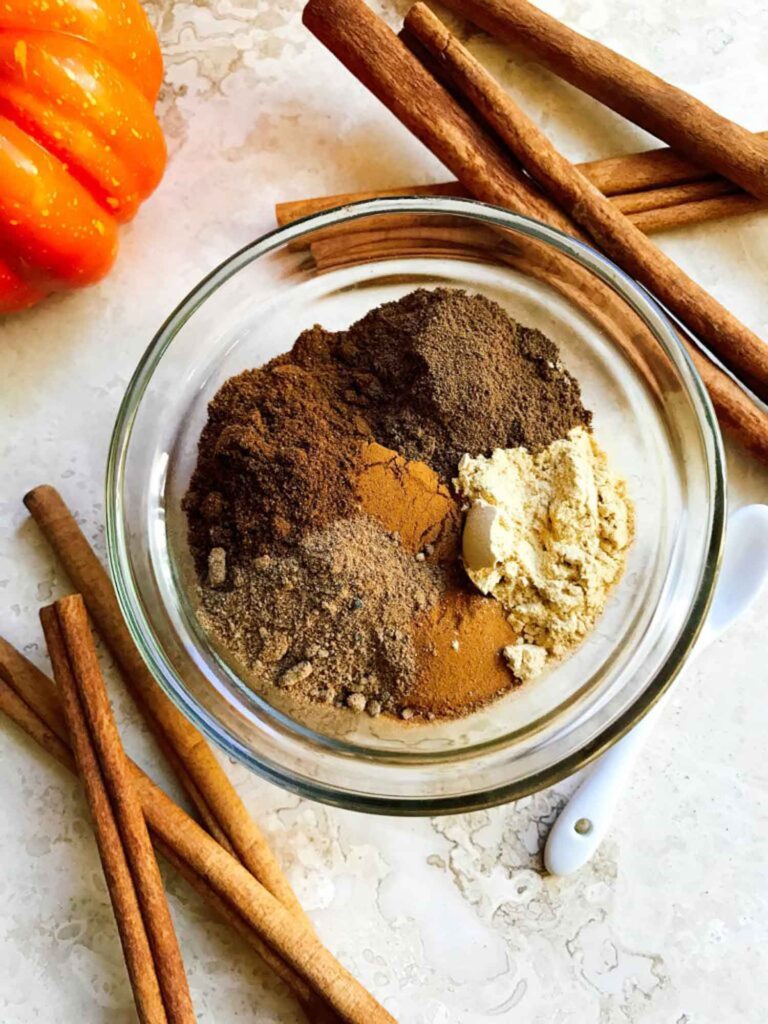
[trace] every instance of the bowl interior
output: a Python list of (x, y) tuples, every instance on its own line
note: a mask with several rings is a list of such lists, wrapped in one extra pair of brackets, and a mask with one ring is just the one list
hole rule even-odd
[[(415, 202), (421, 217), (473, 227), (499, 215), (506, 234), (479, 256), (447, 245), (441, 230), (441, 249), (379, 253), (319, 270), (296, 242), (321, 237), (333, 213), (267, 240), (201, 286), (163, 329), (133, 381), (115, 433), (110, 481), (110, 549), (119, 595), (132, 630), (162, 686), (204, 730), (230, 753), (290, 788), (349, 805), (388, 810), (464, 806), (522, 792), (576, 767), (627, 727), (669, 682), (692, 642), (709, 598), (722, 534), (722, 474), (718, 439), (706, 398), (664, 320), (637, 289), (605, 261), (547, 229), (467, 201), (390, 201), (387, 210), (364, 210), (366, 230), (381, 216), (408, 216)], [(196, 448), (209, 400), (227, 378), (289, 349), (300, 332), (316, 322), (332, 330), (346, 327), (370, 309), (419, 287), (437, 286), (477, 291), (502, 304), (516, 320), (543, 331), (558, 344), (565, 365), (581, 382), (585, 405), (594, 412), (594, 434), (627, 484), (636, 512), (636, 537), (625, 573), (595, 630), (572, 656), (542, 677), (462, 720), (412, 726), (331, 709), (297, 709), (276, 692), (256, 691), (246, 672), (212, 644), (196, 618), (196, 591), (181, 504), (196, 458)], [(510, 250), (516, 258), (498, 259), (498, 250)]]

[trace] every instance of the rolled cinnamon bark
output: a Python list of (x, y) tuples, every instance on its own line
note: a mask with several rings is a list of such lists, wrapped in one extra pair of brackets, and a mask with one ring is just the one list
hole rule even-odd
[(61, 696), (79, 773), (90, 809), (97, 844), (120, 938), (138, 1015), (143, 1024), (170, 1024), (147, 926), (121, 834), (109, 796), (103, 771), (94, 748), (65, 644), (54, 608), (43, 609), (41, 619)]
[(573, 225), (523, 174), (516, 170), (499, 146), (421, 65), (380, 18), (360, 0), (309, 0), (303, 11), (303, 22), (380, 101), (455, 174), (463, 186), (476, 197), (550, 223), (573, 233)]
[(283, 983), (293, 992), (303, 1011), (309, 1024), (340, 1024), (340, 1019), (314, 990), (310, 989), (280, 957), (271, 950), (256, 932), (231, 904), (227, 903), (207, 881), (203, 878), (169, 846), (154, 834), (153, 842), (157, 850), (174, 868), (190, 886), (213, 910), (225, 923), (234, 929), (242, 940), (253, 949)]
[(551, 71), (665, 142), (674, 150), (702, 166), (718, 172), (758, 198), (768, 199), (768, 142), (714, 111), (704, 103), (606, 46), (583, 36), (524, 0), (444, 0), (447, 6), (502, 41), (524, 46)]
[(712, 221), (756, 213), (766, 209), (766, 203), (740, 191), (733, 194), (687, 202), (671, 206), (664, 206), (626, 214), (637, 229), (648, 235), (661, 231), (702, 224)]
[[(78, 770), (71, 750), (63, 717), (60, 712), (56, 712), (56, 720), (52, 725), (49, 708), (41, 713), (28, 704), (14, 686), (14, 677), (4, 665), (0, 665), (0, 710), (42, 748), (64, 767), (74, 773)], [(59, 737), (60, 730), (67, 738), (63, 740)], [(19, 654), (19, 660), (27, 661)], [(54, 701), (58, 698), (53, 694)], [(46, 683), (50, 685), (46, 677)]]
[(403, 196), (468, 197), (472, 194), (457, 181), (450, 182), (408, 185), (397, 187), (358, 191), (282, 202), (275, 205), (275, 214), (277, 225), (282, 226), (324, 210), (366, 200)]
[(421, 227), (407, 226), (382, 230), (361, 230), (344, 236), (320, 239), (312, 243), (312, 252), (319, 265), (342, 256), (347, 252), (362, 250), (382, 251), (386, 249), (396, 253), (398, 244), (412, 248), (422, 245), (426, 248), (440, 248), (447, 252), (454, 250), (463, 251), (485, 247), (492, 249), (501, 246), (498, 234), (480, 225), (475, 228), (467, 227), (436, 227), (432, 225)]
[[(48, 677), (4, 639), (0, 636), (0, 710), (4, 713), (60, 763), (73, 772), (77, 770), (70, 748), (70, 735), (64, 717), (60, 698)], [(192, 866), (177, 855), (171, 847), (154, 835), (155, 845), (198, 894), (239, 933), (283, 982), (294, 992), (308, 1019), (313, 1024), (337, 1024), (339, 1020), (322, 997), (309, 987), (263, 939), (257, 931), (198, 874)], [(132, 762), (132, 772), (139, 773), (140, 769)]]
[[(197, 889), (204, 896), (211, 891), (246, 924), (273, 953), (279, 957), (313, 999), (320, 997), (346, 1024), (395, 1024), (394, 1020), (320, 942), (310, 928), (298, 920), (231, 855), (131, 762), (131, 776), (151, 832), (201, 883)], [(59, 735), (68, 735), (60, 704), (51, 681), (14, 650), (15, 659), (6, 658), (0, 665), (0, 709), (66, 767), (75, 766)], [(309, 1012), (310, 1021), (328, 1021), (326, 1014)], [(31, 718), (39, 719), (29, 729)]]
[(98, 763), (135, 889), (152, 954), (152, 958), (169, 1024), (195, 1024), (195, 1015), (182, 958), (161, 877), (127, 759), (109, 703), (82, 597), (77, 594), (62, 599), (44, 611), (43, 620), (48, 643), (57, 647), (55, 657), (60, 687), (68, 693), (66, 706), (87, 729), (89, 741)]
[[(711, 173), (669, 149), (659, 149), (580, 163), (576, 166), (600, 191), (609, 196), (639, 195), (643, 205), (637, 208), (644, 211), (698, 201), (733, 193), (745, 200), (745, 194), (732, 183)], [(325, 209), (369, 199), (407, 195), (448, 196), (469, 196), (469, 192), (458, 181), (450, 181), (353, 192), (277, 203), (275, 209), (277, 223), (281, 226)], [(755, 133), (759, 139), (768, 139), (768, 132)], [(674, 186), (683, 186), (679, 192), (672, 191)], [(763, 208), (756, 200), (754, 209)]]
[(195, 802), (212, 834), (221, 836), (253, 874), (299, 918), (309, 922), (268, 844), (203, 737), (163, 694), (146, 666), (127, 629), (108, 576), (63, 500), (54, 488), (44, 485), (31, 490), (24, 498), (25, 504), (60, 560), (77, 590), (82, 594), (96, 626), (112, 652), (139, 707), (190, 796)]
[[(744, 197), (748, 195), (731, 183), (719, 177), (714, 177), (707, 180), (614, 195), (610, 198), (618, 210), (628, 215), (638, 212), (643, 212), (727, 196), (738, 195)], [(749, 196), (752, 202), (760, 205), (761, 201)]]
[[(605, 158), (580, 165), (582, 171), (606, 196), (702, 181), (713, 177), (710, 169), (688, 159), (677, 151), (665, 147), (623, 156)], [(755, 138), (768, 143), (768, 131), (755, 133)]]
[(768, 346), (660, 250), (554, 147), (550, 141), (449, 30), (423, 3), (418, 3), (407, 13), (405, 26), (440, 64), (441, 72), (448, 77), (510, 149), (512, 154), (564, 212), (571, 216), (618, 265), (657, 295), (681, 321), (759, 397), (768, 401)]
[[(643, 191), (611, 195), (611, 200), (635, 225), (646, 234), (758, 212), (768, 208), (768, 204), (746, 193), (720, 178)], [(275, 205), (276, 222), (282, 226), (304, 217), (332, 208), (371, 199), (404, 196), (466, 197), (469, 193), (457, 181), (431, 185), (405, 185), (395, 188), (338, 194), (279, 203)], [(345, 235), (358, 230), (357, 226), (336, 225), (314, 235), (313, 239)], [(403, 213), (391, 219), (391, 227), (426, 226), (417, 214), (408, 221)], [(307, 245), (299, 240), (294, 246), (300, 249)], [(428, 222), (435, 223), (436, 217), (431, 215)]]

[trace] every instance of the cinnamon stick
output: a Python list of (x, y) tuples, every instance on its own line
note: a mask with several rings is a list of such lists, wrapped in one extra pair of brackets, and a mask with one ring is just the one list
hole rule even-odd
[(323, 994), (342, 1019), (357, 1024), (394, 1024), (394, 1020), (360, 984), (338, 963), (310, 929), (291, 914), (236, 860), (144, 776), (139, 776), (136, 782), (149, 826), (231, 905), (237, 908), (242, 915), (308, 984)]
[(97, 843), (121, 941), (138, 1015), (143, 1024), (164, 1024), (169, 1021), (145, 920), (125, 849), (109, 798), (103, 772), (92, 743), (65, 643), (54, 610), (43, 609), (41, 618), (63, 704), (79, 772), (91, 812)]
[[(713, 178), (705, 181), (635, 192), (612, 195), (610, 200), (641, 230), (647, 234), (765, 210), (768, 204), (751, 196), (720, 178)], [(401, 196), (442, 196), (467, 197), (467, 192), (457, 181), (432, 185), (417, 185), (339, 194), (278, 203), (275, 207), (276, 222), (282, 226), (304, 217), (336, 207), (371, 199)], [(389, 218), (389, 226), (401, 228), (427, 226), (436, 222), (438, 215), (430, 215), (428, 219), (417, 215), (396, 214)], [(340, 224), (315, 232), (312, 240), (344, 235), (357, 230), (357, 225)], [(299, 239), (294, 248), (306, 248), (306, 243)], [(376, 223), (381, 224), (384, 218), (379, 217)]]
[(556, 225), (563, 230), (573, 232), (571, 222), (558, 211), (523, 174), (514, 168), (500, 147), (420, 64), (381, 19), (360, 0), (309, 0), (303, 11), (302, 19), (307, 28), (448, 167), (471, 194), (481, 199)]
[(127, 760), (108, 699), (82, 597), (77, 594), (58, 600), (46, 617), (56, 614), (63, 644), (68, 656), (72, 680), (102, 774), (138, 898), (150, 945), (169, 1024), (194, 1024), (195, 1016), (182, 958), (160, 874), (140, 804), (136, 795)]
[(60, 695), (47, 675), (39, 669), (4, 638), (0, 635), (0, 677), (19, 694), (20, 698), (29, 704), (46, 725), (65, 746), (70, 743), (70, 733), (62, 712), (62, 704)]
[(714, 111), (704, 103), (606, 46), (583, 36), (524, 0), (446, 0), (446, 5), (502, 41), (523, 45), (542, 63), (557, 75), (643, 128), (697, 164), (718, 172), (758, 198), (768, 199), (768, 142)]
[[(706, 180), (725, 180), (713, 177), (710, 169), (688, 159), (675, 149), (659, 148), (631, 154), (602, 159), (581, 164), (580, 169), (601, 192), (608, 196)], [(768, 143), (768, 131), (754, 133), (757, 140)]]
[(457, 247), (444, 248), (416, 240), (411, 244), (390, 241), (379, 244), (372, 244), (368, 247), (355, 249), (351, 252), (340, 249), (320, 254), (314, 253), (314, 247), (310, 247), (317, 272), (324, 272), (371, 262), (378, 262), (389, 257), (394, 259), (427, 257), (432, 258), (460, 258), (465, 261), (483, 262), (488, 260), (487, 250), (472, 249), (463, 247), (457, 251)]
[[(581, 163), (576, 166), (604, 195), (625, 197), (629, 194), (644, 195), (642, 211), (693, 202), (732, 193), (745, 198), (745, 194), (732, 183), (695, 164), (669, 149), (658, 149)], [(276, 222), (281, 226), (323, 210), (369, 199), (399, 196), (455, 196), (466, 197), (471, 194), (457, 180), (351, 192), (279, 203), (275, 205)], [(672, 193), (672, 187), (696, 185), (697, 189)], [(758, 132), (755, 137), (768, 141), (768, 132)], [(668, 194), (668, 201), (661, 201), (663, 188)], [(763, 208), (762, 204), (756, 203), (755, 208)]]
[(610, 197), (616, 208), (628, 215), (638, 212), (643, 212), (726, 196), (737, 195), (748, 198), (758, 207), (766, 205), (718, 176), (702, 181), (619, 194)]
[[(59, 695), (48, 677), (6, 640), (0, 636), (0, 709), (62, 764), (73, 771), (77, 770), (69, 747), (70, 738)], [(304, 1009), (309, 1021), (327, 1024), (337, 1021), (324, 999), (308, 986), (244, 919), (235, 907), (227, 903), (194, 869), (157, 836), (153, 835), (155, 844), (162, 854), (176, 867), (193, 889), (236, 929), (280, 979), (291, 988)], [(131, 762), (131, 772), (141, 775), (141, 769)]]
[(409, 226), (376, 230), (362, 230), (339, 237), (326, 237), (312, 242), (311, 251), (319, 265), (344, 253), (352, 253), (368, 249), (379, 252), (387, 250), (397, 252), (398, 245), (407, 246), (412, 249), (420, 244), (429, 249), (439, 247), (448, 252), (460, 250), (504, 247), (498, 234), (478, 223), (477, 227), (442, 227), (430, 225), (413, 227)]
[(636, 228), (646, 234), (701, 224), (716, 220), (755, 213), (766, 209), (766, 203), (740, 191), (737, 193), (667, 206), (631, 213), (627, 215)]
[(241, 939), (255, 951), (296, 998), (310, 1024), (339, 1024), (339, 1018), (318, 994), (307, 985), (263, 940), (234, 907), (225, 901), (210, 884), (206, 881), (165, 843), (155, 834), (153, 841), (156, 848), (186, 882)]
[(31, 707), (26, 702), (14, 687), (14, 679), (6, 671), (4, 667), (0, 667), (0, 710), (42, 748), (63, 766), (73, 772), (77, 771), (76, 763), (68, 743), (59, 738), (58, 729), (50, 725), (47, 713), (42, 716)]
[(749, 452), (764, 463), (768, 464), (768, 413), (754, 403), (739, 385), (694, 346), (688, 346), (688, 352), (706, 387), (717, 413), (718, 420), (724, 432), (737, 441)]
[(539, 183), (564, 211), (589, 233), (593, 240), (627, 272), (655, 293), (733, 372), (763, 400), (768, 399), (768, 346), (694, 281), (622, 214), (580, 171), (567, 161), (523, 111), (425, 5), (418, 2), (406, 15), (406, 27), (440, 64), (442, 70), (503, 140), (528, 173)]
[[(298, 920), (233, 857), (164, 793), (136, 766), (132, 764), (132, 779), (151, 832), (193, 871), (269, 945), (302, 980), (316, 992), (322, 994), (341, 1019), (349, 1024), (395, 1024), (394, 1020), (358, 982), (324, 948), (310, 928)], [(22, 682), (23, 692), (17, 694), (47, 726), (47, 730), (37, 729), (38, 735), (56, 735), (46, 717), (51, 702), (38, 700), (39, 682), (28, 675)], [(6, 682), (0, 678), (0, 708), (13, 716), (20, 702), (7, 699)]]
[(139, 653), (124, 622), (109, 578), (58, 492), (51, 486), (39, 486), (25, 495), (24, 503), (54, 550), (75, 587), (83, 596), (90, 614), (118, 664), (139, 708), (165, 751), (170, 753), (171, 764), (196, 805), (221, 831), (244, 865), (287, 907), (299, 918), (307, 922), (306, 916), (266, 841), (208, 745), (197, 730), (162, 693)]
[(428, 196), (467, 197), (472, 194), (457, 181), (411, 185), (373, 190), (364, 190), (282, 202), (275, 205), (275, 215), (278, 226), (284, 226), (302, 218), (332, 208), (366, 200), (403, 196)]

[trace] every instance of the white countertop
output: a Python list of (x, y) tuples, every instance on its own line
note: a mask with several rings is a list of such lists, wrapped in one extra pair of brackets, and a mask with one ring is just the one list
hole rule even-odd
[[(477, 1024), (488, 1019), (536, 1024), (760, 1024), (765, 1020), (765, 950), (768, 945), (768, 830), (766, 593), (760, 607), (686, 673), (634, 776), (611, 835), (590, 867), (566, 881), (542, 875), (540, 841), (572, 783), (496, 810), (433, 820), (371, 818), (299, 800), (232, 767), (231, 775), (269, 837), (327, 945), (404, 1024)], [(28, 487), (48, 481), (60, 489), (103, 552), (103, 472), (112, 421), (133, 366), (165, 314), (211, 266), (273, 224), (272, 205), (278, 199), (445, 177), (433, 158), (300, 27), (300, 0), (167, 0), (149, 3), (167, 58), (161, 109), (172, 157), (164, 183), (122, 237), (121, 257), (109, 279), (86, 293), (58, 298), (0, 327), (0, 388), (2, 492), (0, 526), (0, 631), (44, 666), (36, 610), (67, 587), (20, 502)], [(0, 1020), (5, 1024), (47, 1021), (123, 1024), (136, 1018), (86, 809), (77, 784), (4, 721), (0, 726)], [(768, 9), (763, 2), (550, 0), (545, 8), (630, 55), (753, 129), (768, 128)], [(171, 872), (166, 875), (200, 1022), (292, 1022), (301, 1020), (292, 1002), (262, 966)], [(758, 333), (768, 337), (768, 216), (755, 216), (663, 236), (664, 248)], [(478, 38), (472, 43), (573, 159), (588, 159), (643, 148), (649, 138), (531, 64)], [(731, 504), (768, 500), (768, 472), (729, 446)], [(129, 751), (164, 778), (134, 710), (115, 681), (116, 709)], [(382, 5), (392, 23), (407, 4)]]

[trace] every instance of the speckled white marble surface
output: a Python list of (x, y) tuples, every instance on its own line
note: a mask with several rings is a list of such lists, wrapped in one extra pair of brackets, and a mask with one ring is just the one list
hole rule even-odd
[[(758, 609), (686, 674), (634, 777), (612, 834), (591, 866), (568, 881), (546, 878), (541, 870), (540, 841), (570, 785), (492, 811), (436, 820), (372, 819), (297, 800), (232, 768), (232, 776), (271, 839), (325, 941), (404, 1024), (473, 1024), (492, 1019), (527, 1024), (763, 1024), (768, 933), (768, 776), (765, 764), (768, 594)], [(101, 551), (105, 451), (115, 411), (135, 362), (165, 314), (206, 270), (271, 224), (275, 199), (439, 177), (436, 162), (300, 27), (300, 0), (157, 0), (149, 4), (167, 58), (162, 114), (172, 153), (167, 179), (123, 238), (118, 267), (102, 285), (86, 293), (57, 299), (0, 327), (0, 467), (0, 626), (5, 635), (43, 665), (36, 609), (67, 586), (20, 505), (26, 488), (47, 480), (61, 489)], [(78, 785), (5, 722), (0, 725), (0, 1020), (5, 1024), (58, 1020), (120, 1024), (136, 1019), (94, 844)], [(668, 0), (548, 0), (545, 8), (648, 65), (753, 129), (768, 127), (768, 9), (763, 1)], [(291, 1022), (300, 1020), (289, 997), (180, 881), (169, 873), (168, 884), (200, 1021)], [(663, 246), (760, 334), (768, 335), (768, 218), (757, 216), (665, 236)], [(521, 55), (505, 55), (481, 36), (471, 42), (570, 156), (583, 159), (638, 149), (648, 141), (640, 132), (544, 73)], [(731, 448), (729, 466), (732, 504), (768, 499), (767, 473)], [(127, 745), (150, 769), (162, 774), (135, 712), (115, 682), (116, 707)], [(407, 5), (399, 2), (382, 10), (393, 23)]]

